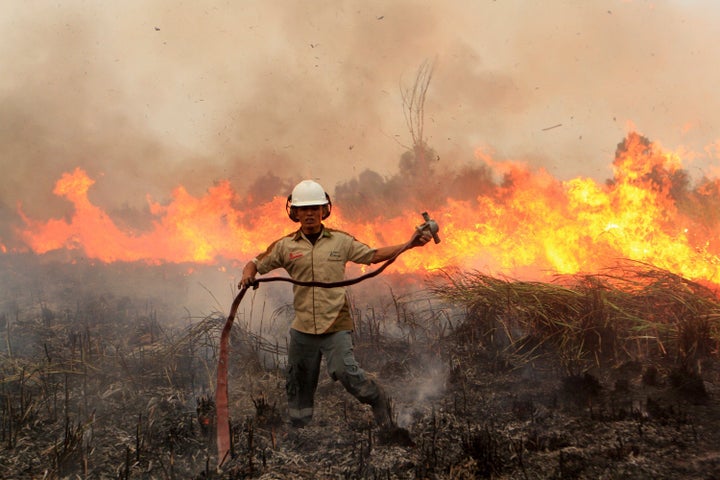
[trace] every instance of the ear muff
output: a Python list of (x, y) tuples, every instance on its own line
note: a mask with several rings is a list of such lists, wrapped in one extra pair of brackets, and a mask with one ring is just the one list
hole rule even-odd
[[(299, 219), (297, 215), (297, 207), (292, 207), (292, 194), (288, 195), (286, 203), (286, 211), (290, 219), (294, 222), (299, 222)], [(323, 206), (322, 220), (326, 219), (330, 216), (332, 208), (332, 203), (329, 196), (326, 192), (325, 195), (328, 203)]]
[(297, 207), (292, 207), (291, 203), (292, 201), (292, 194), (288, 195), (286, 205), (286, 211), (290, 219), (294, 222), (299, 222), (299, 218), (297, 216)]
[(328, 218), (330, 216), (332, 208), (332, 203), (328, 194), (326, 192), (326, 198), (328, 202), (326, 205), (323, 205), (323, 212), (322, 219), (324, 220)]

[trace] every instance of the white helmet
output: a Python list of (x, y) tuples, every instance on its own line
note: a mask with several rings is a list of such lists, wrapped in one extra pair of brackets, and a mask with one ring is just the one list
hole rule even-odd
[(295, 207), (308, 206), (325, 205), (329, 203), (329, 198), (322, 186), (317, 182), (310, 180), (304, 180), (295, 186), (290, 197), (290, 206)]
[(313, 206), (324, 205), (322, 219), (326, 219), (330, 214), (332, 206), (329, 196), (320, 184), (311, 180), (304, 180), (297, 184), (287, 199), (286, 210), (290, 218), (295, 222), (299, 221), (296, 211), (297, 207)]

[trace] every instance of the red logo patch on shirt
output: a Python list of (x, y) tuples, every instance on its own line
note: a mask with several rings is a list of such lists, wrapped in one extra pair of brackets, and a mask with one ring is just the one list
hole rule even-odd
[(304, 254), (301, 252), (291, 252), (289, 255), (289, 260), (294, 260), (298, 258), (301, 258)]

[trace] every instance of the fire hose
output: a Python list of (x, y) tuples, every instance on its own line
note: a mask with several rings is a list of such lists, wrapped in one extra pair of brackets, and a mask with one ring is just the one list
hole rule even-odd
[[(249, 287), (242, 285), (233, 301), (225, 324), (221, 333), (219, 357), (217, 372), (215, 403), (216, 407), (216, 432), (218, 456), (218, 469), (222, 466), (230, 453), (231, 443), (228, 401), (228, 356), (230, 331), (239, 306)], [(399, 255), (411, 248), (412, 244), (418, 236), (427, 231), (431, 234), (436, 244), (440, 242), (438, 234), (439, 228), (438, 224), (430, 218), (427, 212), (423, 212), (422, 215), (425, 222), (417, 227), (413, 237), (379, 267), (372, 271), (357, 277), (336, 282), (300, 281), (284, 277), (270, 277), (255, 279), (252, 285), (253, 289), (257, 289), (260, 283), (279, 281), (285, 281), (299, 286), (329, 288), (350, 286), (378, 275), (397, 259)]]

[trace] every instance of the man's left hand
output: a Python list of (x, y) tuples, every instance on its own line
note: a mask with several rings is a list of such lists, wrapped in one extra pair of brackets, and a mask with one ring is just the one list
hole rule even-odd
[(415, 232), (411, 245), (414, 247), (424, 246), (426, 244), (433, 238), (431, 233), (425, 230), (419, 232)]

